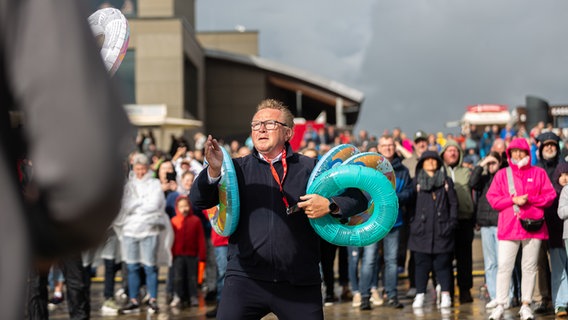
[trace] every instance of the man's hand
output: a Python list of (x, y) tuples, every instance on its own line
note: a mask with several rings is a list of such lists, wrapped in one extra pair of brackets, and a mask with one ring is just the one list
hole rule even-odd
[(215, 178), (219, 177), (221, 173), (221, 169), (223, 160), (223, 154), (221, 150), (221, 146), (220, 146), (215, 138), (214, 140), (210, 134), (205, 143), (205, 156), (206, 160), (209, 164), (208, 171), (210, 177)]
[(297, 205), (304, 210), (305, 214), (310, 218), (319, 218), (329, 213), (329, 209), (330, 201), (326, 198), (316, 194), (308, 194), (300, 197), (300, 201)]

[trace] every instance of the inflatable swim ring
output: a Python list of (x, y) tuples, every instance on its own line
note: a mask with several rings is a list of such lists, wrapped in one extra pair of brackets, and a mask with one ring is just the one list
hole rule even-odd
[(222, 175), (218, 185), (219, 191), (219, 204), (217, 207), (218, 210), (208, 210), (209, 219), (212, 227), (216, 233), (222, 236), (229, 236), (235, 231), (238, 224), (240, 208), (240, 204), (237, 178), (235, 169), (230, 155), (225, 148), (221, 147), (223, 154), (223, 161), (221, 170)]
[(129, 39), (129, 26), (127, 20), (120, 10), (113, 8), (103, 8), (95, 12), (89, 16), (88, 21), (92, 31), (101, 46), (101, 55), (107, 70), (112, 77), (119, 67), (127, 51)]
[(396, 221), (398, 210), (398, 199), (391, 183), (384, 174), (374, 169), (358, 165), (340, 165), (322, 173), (308, 187), (307, 194), (315, 193), (327, 198), (337, 195), (346, 188), (358, 188), (368, 193), (372, 199), (372, 203), (365, 214), (369, 217), (364, 221), (359, 221), (356, 225), (341, 224), (339, 220), (329, 215), (309, 220), (316, 233), (325, 240), (336, 245), (345, 246), (365, 246), (376, 242), (383, 238), (391, 229)]
[[(363, 152), (355, 155), (344, 161), (342, 165), (358, 165), (374, 169), (384, 174), (391, 183), (394, 190), (396, 191), (396, 178), (394, 170), (391, 164), (385, 157), (378, 153), (374, 152)], [(366, 222), (374, 211), (374, 203), (371, 199), (368, 209), (363, 212), (350, 217), (347, 224), (353, 226)]]
[(353, 145), (349, 144), (342, 144), (332, 148), (318, 161), (311, 174), (308, 181), (308, 187), (312, 183), (317, 176), (335, 166), (340, 165), (346, 160), (360, 151)]

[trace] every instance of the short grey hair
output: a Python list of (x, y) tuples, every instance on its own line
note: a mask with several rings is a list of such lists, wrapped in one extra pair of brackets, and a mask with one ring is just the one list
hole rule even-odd
[(132, 165), (136, 165), (138, 164), (148, 166), (149, 164), (149, 159), (146, 155), (141, 153), (138, 153), (134, 155), (132, 159)]

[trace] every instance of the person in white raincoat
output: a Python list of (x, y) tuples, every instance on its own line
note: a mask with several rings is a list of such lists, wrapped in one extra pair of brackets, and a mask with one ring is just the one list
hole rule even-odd
[(149, 159), (143, 154), (137, 154), (132, 158), (133, 171), (124, 189), (123, 206), (120, 214), (115, 223), (115, 228), (121, 242), (122, 259), (126, 262), (128, 273), (128, 295), (130, 299), (126, 306), (120, 310), (124, 313), (132, 313), (140, 311), (140, 303), (138, 297), (140, 285), (140, 276), (139, 269), (143, 266), (146, 276), (146, 283), (150, 298), (148, 311), (152, 313), (158, 311), (157, 297), (158, 277), (158, 266), (161, 262), (170, 265), (171, 261), (172, 229), (169, 219), (165, 213), (165, 199), (158, 179), (153, 178), (149, 170)]

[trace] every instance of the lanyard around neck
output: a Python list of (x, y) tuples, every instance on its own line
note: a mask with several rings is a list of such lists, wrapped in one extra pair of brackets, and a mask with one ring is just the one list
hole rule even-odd
[(282, 200), (286, 207), (287, 208), (289, 208), (289, 204), (287, 199), (283, 191), (283, 185), (287, 172), (286, 151), (285, 147), (282, 152), (281, 161), (282, 161), (283, 171), (283, 176), (281, 180), (280, 179), (276, 170), (273, 165), (272, 161), (264, 156), (265, 155), (260, 154), (269, 164), (273, 177), (279, 186), (279, 189), (282, 196)]

